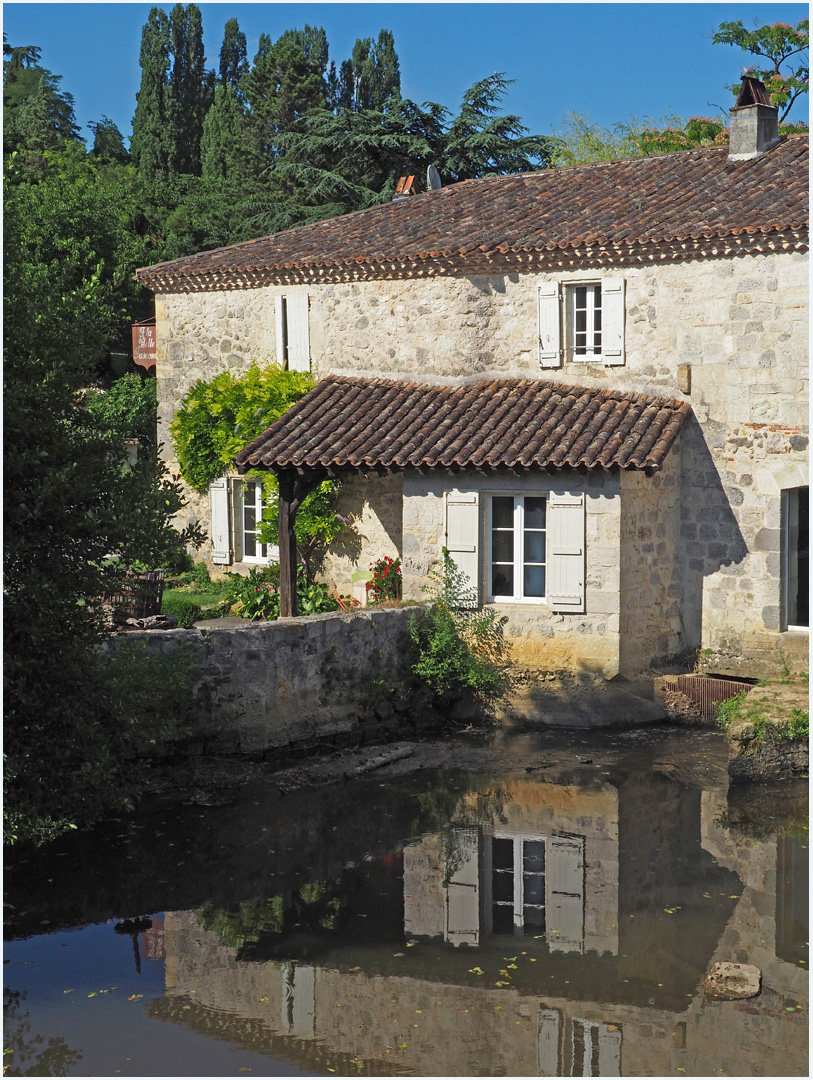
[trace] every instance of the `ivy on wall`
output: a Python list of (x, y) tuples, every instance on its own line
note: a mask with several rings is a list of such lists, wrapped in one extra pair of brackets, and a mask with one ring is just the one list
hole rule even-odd
[(247, 371), (238, 374), (225, 372), (208, 381), (198, 380), (187, 393), (171, 423), (171, 436), (182, 476), (193, 489), (204, 493), (212, 481), (224, 474), (235, 455), (316, 385), (309, 373), (287, 371), (274, 364), (263, 368), (254, 363)]
[[(240, 373), (225, 372), (208, 381), (198, 380), (188, 391), (171, 423), (171, 435), (181, 475), (190, 486), (200, 492), (206, 491), (210, 483), (228, 470), (235, 455), (265, 430), (316, 384), (311, 374), (284, 370), (278, 364), (261, 367), (255, 363), (247, 371)], [(318, 556), (349, 522), (336, 514), (334, 506), (339, 483), (326, 480), (307, 497), (297, 515), (296, 534), (299, 553), (309, 581), (313, 579), (314, 565)], [(275, 474), (263, 470), (248, 473), (247, 477), (262, 480), (265, 509), (259, 535), (262, 542), (278, 544), (278, 483)]]

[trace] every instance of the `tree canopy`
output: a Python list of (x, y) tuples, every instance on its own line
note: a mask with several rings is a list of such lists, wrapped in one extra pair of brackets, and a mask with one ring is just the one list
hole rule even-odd
[[(804, 19), (795, 27), (785, 22), (762, 26), (755, 25), (753, 30), (747, 30), (741, 21), (724, 22), (718, 28), (713, 38), (713, 44), (726, 44), (738, 47), (764, 61), (768, 61), (768, 65), (754, 66), (746, 71), (763, 81), (774, 105), (780, 107), (780, 120), (786, 119), (795, 101), (801, 96), (809, 92), (809, 19)], [(730, 88), (736, 97), (742, 83), (735, 83)]]

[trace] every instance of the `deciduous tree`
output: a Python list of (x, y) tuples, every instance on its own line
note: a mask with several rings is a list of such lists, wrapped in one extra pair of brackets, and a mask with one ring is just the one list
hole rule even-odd
[[(714, 44), (731, 44), (767, 62), (768, 66), (755, 66), (748, 72), (764, 82), (774, 104), (780, 108), (780, 119), (785, 120), (797, 99), (809, 91), (809, 19), (804, 19), (795, 27), (787, 23), (757, 26), (752, 30), (747, 30), (741, 21), (724, 22), (718, 28), (712, 40)], [(737, 83), (730, 87), (735, 96), (739, 93), (741, 84)]]

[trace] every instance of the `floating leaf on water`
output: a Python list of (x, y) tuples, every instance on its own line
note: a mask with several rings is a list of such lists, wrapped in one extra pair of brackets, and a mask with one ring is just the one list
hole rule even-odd
[(92, 992), (87, 995), (88, 998), (92, 998), (96, 996), (97, 996), (96, 992)]
[(134, 1001), (143, 998), (143, 994), (134, 994), (130, 996), (129, 996), (127, 1000), (130, 1001)]
[(68, 994), (73, 992), (73, 989), (66, 989), (68, 990), (63, 990), (63, 994)]
[(481, 975), (484, 974), (483, 970), (479, 966), (469, 969), (469, 973), (473, 973), (477, 975)]
[(402, 952), (398, 952), (392, 955), (395, 957), (404, 957), (405, 955), (406, 954)]

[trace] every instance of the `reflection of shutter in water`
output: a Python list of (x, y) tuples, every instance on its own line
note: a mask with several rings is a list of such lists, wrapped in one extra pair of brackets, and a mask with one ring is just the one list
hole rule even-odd
[(583, 952), (584, 870), (584, 838), (555, 836), (549, 839), (548, 858), (548, 887), (549, 891), (548, 940), (551, 950), (566, 952)]
[(300, 1038), (313, 1038), (315, 1034), (315, 971), (312, 967), (289, 964), (284, 964), (281, 969), (282, 981), (282, 1033)]
[(447, 913), (446, 940), (456, 945), (463, 944), (477, 945), (479, 941), (479, 897), (478, 834), (476, 829), (453, 829), (452, 834), (453, 846), (446, 871), (451, 870), (447, 887)]
[(560, 1014), (557, 1010), (540, 1009), (538, 1020), (537, 1064), (537, 1075), (544, 1077), (556, 1077), (562, 1075), (559, 1068), (559, 1038)]

